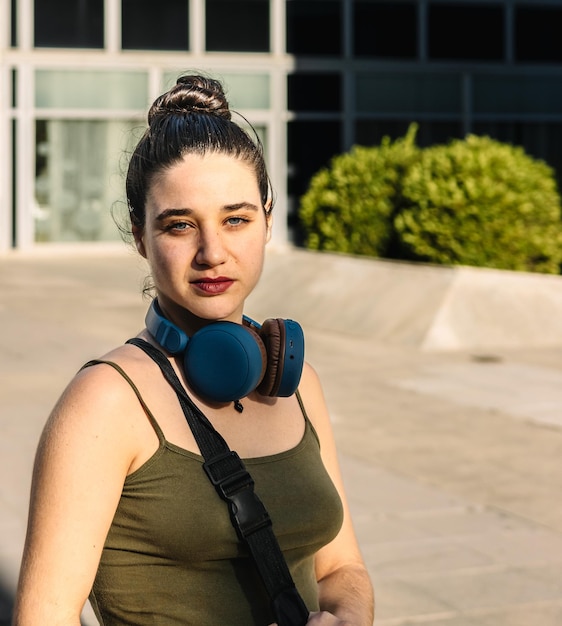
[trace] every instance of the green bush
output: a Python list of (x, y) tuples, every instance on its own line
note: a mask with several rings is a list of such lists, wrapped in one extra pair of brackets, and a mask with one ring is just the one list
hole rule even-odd
[(394, 223), (400, 244), (399, 257), (444, 264), (458, 264), (538, 272), (559, 273), (562, 256), (561, 206), (553, 171), (546, 163), (532, 158), (520, 148), (497, 142), (487, 137), (467, 136), (466, 140), (456, 140), (447, 145), (425, 148), (416, 163), (412, 164), (402, 181), (404, 204)]
[(302, 199), (299, 213), (306, 235), (306, 246), (312, 249), (453, 265), (458, 264), (538, 272), (559, 273), (562, 262), (562, 234), (561, 205), (553, 170), (544, 162), (530, 157), (520, 148), (484, 137), (470, 136), (447, 144), (421, 149), (414, 144), (417, 126), (413, 123), (405, 137), (392, 142), (388, 137), (376, 147), (355, 147), (348, 153), (334, 157), (329, 166), (316, 174)]
[(334, 157), (329, 167), (321, 170), (312, 178), (309, 188), (301, 200), (299, 216), (306, 235), (306, 246), (311, 249), (342, 252), (370, 256), (385, 256), (393, 234), (392, 223), (395, 210), (400, 201), (400, 184), (405, 171), (418, 157), (419, 149), (415, 144), (416, 125), (412, 125), (405, 137), (392, 142), (387, 136), (378, 147), (354, 147), (350, 152)]

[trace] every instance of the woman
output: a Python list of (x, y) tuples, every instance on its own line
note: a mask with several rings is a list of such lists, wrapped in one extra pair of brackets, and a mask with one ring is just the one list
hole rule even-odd
[[(88, 595), (101, 624), (108, 626), (157, 624), (228, 625), (266, 625), (276, 621), (250, 559), (231, 525), (227, 508), (203, 472), (201, 454), (174, 391), (154, 361), (139, 346), (128, 343), (82, 369), (67, 387), (46, 424), (37, 453), (31, 497), (29, 525), (16, 601), (15, 626), (77, 624)], [(157, 321), (173, 326), (194, 345), (197, 334), (217, 322), (243, 323), (244, 302), (259, 280), (272, 225), (270, 184), (261, 150), (238, 125), (234, 124), (220, 82), (200, 76), (183, 76), (171, 90), (157, 99), (149, 111), (149, 127), (132, 155), (126, 182), (132, 230), (137, 250), (149, 262), (157, 303)], [(304, 364), (297, 393), (277, 394), (252, 385), (242, 398), (228, 398), (213, 393), (214, 379), (203, 390), (192, 381), (182, 350), (166, 356), (195, 404), (244, 461), (255, 482), (255, 490), (267, 508), (294, 581), (311, 612), (308, 624), (371, 626), (373, 619), (372, 587), (355, 539), (344, 495), (329, 418), (318, 378), (310, 365)], [(138, 337), (161, 351), (158, 329), (151, 326)], [(195, 358), (194, 370), (206, 353)]]

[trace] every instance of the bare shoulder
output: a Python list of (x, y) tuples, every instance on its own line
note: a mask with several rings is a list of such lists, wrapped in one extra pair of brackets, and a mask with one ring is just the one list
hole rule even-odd
[[(66, 602), (78, 614), (91, 588), (106, 536), (120, 499), (125, 478), (157, 448), (158, 442), (130, 385), (114, 368), (104, 363), (81, 369), (68, 384), (48, 419), (39, 442), (34, 465), (28, 531), (22, 564), (21, 586), (18, 615), (33, 615), (32, 619), (23, 618), (17, 623), (68, 623), (68, 612), (56, 619), (48, 618)], [(118, 363), (125, 370), (142, 370), (142, 363), (132, 346), (124, 346), (106, 355), (104, 359)], [(37, 618), (37, 602), (44, 602), (53, 613), (43, 613)]]
[(122, 374), (110, 364), (114, 364), (131, 378), (140, 373), (146, 368), (146, 361), (139, 356), (138, 351), (129, 346), (122, 346), (104, 355), (98, 359), (94, 359), (80, 370), (70, 382), (62, 396), (61, 400), (66, 400), (68, 396), (72, 397), (73, 402), (86, 403), (96, 400), (93, 404), (108, 407), (114, 403), (118, 405), (127, 399), (130, 394), (130, 385)]
[[(62, 437), (94, 439), (109, 441), (135, 441), (130, 436), (139, 420), (138, 416), (142, 411), (131, 385), (115, 368), (105, 363), (99, 363), (81, 369), (69, 383), (56, 404), (46, 424), (45, 437), (50, 438), (55, 432), (58, 440)], [(151, 366), (132, 346), (122, 346), (103, 356), (100, 360), (115, 363), (133, 380), (147, 375), (144, 371)]]

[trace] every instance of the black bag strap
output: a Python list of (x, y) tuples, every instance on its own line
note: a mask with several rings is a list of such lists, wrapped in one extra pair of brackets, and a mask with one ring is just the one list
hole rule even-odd
[(203, 467), (208, 477), (220, 496), (228, 505), (231, 521), (240, 540), (245, 543), (254, 561), (271, 601), (271, 605), (278, 626), (303, 626), (308, 622), (309, 612), (297, 590), (273, 530), (268, 512), (254, 490), (254, 481), (237, 453), (231, 450), (225, 440), (215, 429), (208, 419), (193, 402), (185, 390), (168, 359), (161, 351), (142, 339), (134, 338), (126, 342), (140, 348), (158, 364), (165, 378), (175, 391), (187, 421), (205, 460)]

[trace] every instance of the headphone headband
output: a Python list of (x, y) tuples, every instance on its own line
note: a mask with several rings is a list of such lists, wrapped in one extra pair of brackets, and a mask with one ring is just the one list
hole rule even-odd
[(164, 349), (172, 355), (183, 355), (184, 372), (191, 388), (202, 397), (221, 402), (238, 400), (254, 390), (265, 396), (290, 396), (295, 392), (299, 384), (304, 362), (304, 337), (301, 326), (293, 320), (273, 319), (267, 320), (262, 326), (247, 316), (243, 316), (243, 324), (224, 321), (210, 323), (189, 337), (177, 326), (165, 317), (155, 298), (147, 312), (145, 320), (147, 329)]
[(156, 299), (154, 299), (147, 312), (145, 320), (146, 326), (149, 331), (160, 345), (168, 352), (173, 355), (180, 354), (186, 349), (188, 341), (187, 335), (174, 324), (165, 317)]

